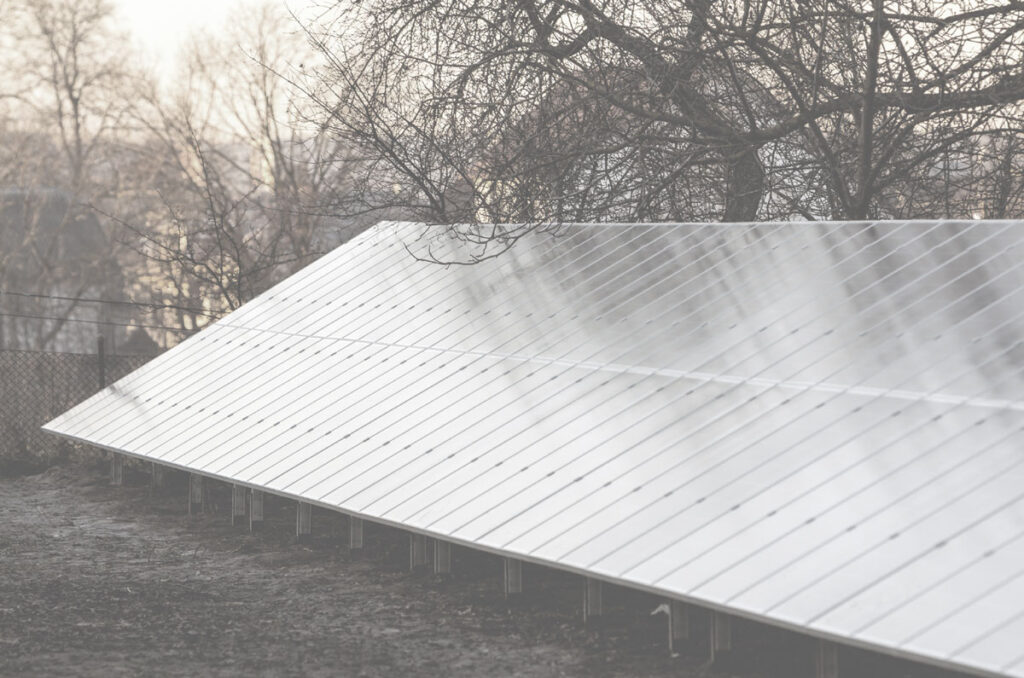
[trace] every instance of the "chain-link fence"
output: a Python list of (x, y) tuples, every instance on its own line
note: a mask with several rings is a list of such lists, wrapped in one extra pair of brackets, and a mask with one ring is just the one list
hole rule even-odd
[(55, 436), (43, 433), (40, 429), (42, 425), (99, 390), (102, 378), (107, 383), (111, 383), (144, 364), (154, 356), (143, 355), (105, 356), (82, 354), (0, 350), (0, 472), (22, 472), (41, 468), (65, 456), (74, 446)]

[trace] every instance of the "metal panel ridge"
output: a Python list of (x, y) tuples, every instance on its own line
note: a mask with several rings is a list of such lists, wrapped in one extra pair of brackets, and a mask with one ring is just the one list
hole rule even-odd
[(505, 253), (464, 267), (438, 264), (479, 260), (480, 246), (445, 227), (383, 222), (46, 425), (51, 433), (475, 547), (631, 586), (829, 639), (982, 675), (1024, 676), (1024, 345), (1024, 222), (983, 220), (724, 224), (550, 224), (521, 236)]

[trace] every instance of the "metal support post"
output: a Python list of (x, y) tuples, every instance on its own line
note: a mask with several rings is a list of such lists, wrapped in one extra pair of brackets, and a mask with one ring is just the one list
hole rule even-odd
[(710, 632), (711, 636), (710, 642), (711, 656), (712, 663), (722, 658), (722, 655), (727, 653), (732, 650), (733, 646), (732, 637), (732, 618), (727, 614), (716, 611), (712, 612)]
[(110, 473), (110, 484), (116, 486), (122, 486), (124, 483), (124, 465), (125, 457), (122, 455), (114, 452), (111, 458)]
[(424, 535), (413, 533), (410, 536), (410, 570), (413, 571), (420, 567), (426, 566), (427, 562), (427, 539)]
[(311, 513), (312, 505), (304, 502), (298, 502), (296, 513), (296, 533), (297, 539), (302, 540), (310, 538), (312, 533), (311, 528)]
[(252, 489), (250, 493), (249, 527), (251, 532), (255, 531), (263, 526), (264, 518), (264, 496), (262, 491)]
[(451, 549), (452, 546), (450, 542), (439, 540), (434, 540), (433, 559), (433, 570), (434, 574), (450, 574), (452, 562)]
[(585, 578), (583, 589), (583, 620), (586, 625), (590, 623), (603, 615), (603, 592), (602, 581), (590, 578)]
[(194, 473), (189, 475), (189, 515), (201, 513), (204, 509), (204, 497), (203, 476)]
[(668, 601), (669, 614), (668, 615), (668, 626), (669, 648), (670, 653), (675, 654), (690, 637), (690, 611), (688, 606), (683, 601)]
[(522, 568), (522, 561), (515, 559), (506, 557), (504, 560), (504, 591), (506, 598), (523, 593)]
[(232, 487), (231, 521), (233, 525), (239, 524), (245, 519), (246, 513), (246, 508), (247, 488), (241, 485), (235, 484)]
[(816, 644), (815, 665), (815, 674), (816, 678), (839, 678), (839, 669), (838, 646), (834, 643), (828, 641), (820, 640)]
[(154, 489), (163, 487), (165, 482), (165, 467), (152, 461), (151, 466), (151, 485)]
[(349, 521), (349, 546), (350, 550), (363, 549), (363, 519), (354, 516), (350, 516)]

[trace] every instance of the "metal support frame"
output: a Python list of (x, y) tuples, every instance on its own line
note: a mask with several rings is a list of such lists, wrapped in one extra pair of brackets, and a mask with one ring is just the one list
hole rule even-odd
[(297, 503), (296, 516), (296, 535), (297, 539), (302, 540), (310, 538), (312, 534), (311, 516), (312, 510), (312, 505), (301, 501)]
[(599, 618), (603, 615), (603, 584), (600, 580), (589, 578), (584, 578), (583, 591), (583, 620), (585, 624), (591, 623)]
[(189, 473), (189, 515), (201, 513), (205, 508), (205, 495), (203, 478), (200, 474)]
[(349, 516), (349, 546), (350, 550), (363, 549), (363, 540), (364, 528), (363, 519), (353, 516)]
[(240, 524), (245, 519), (246, 513), (246, 501), (248, 493), (247, 488), (241, 485), (235, 484), (232, 487), (231, 520), (232, 525)]
[(151, 487), (155, 489), (164, 487), (165, 483), (165, 467), (162, 465), (155, 462), (151, 462), (151, 467), (150, 471), (151, 479)]
[(410, 570), (412, 571), (427, 565), (427, 537), (413, 532), (410, 536)]
[(110, 484), (114, 486), (122, 486), (124, 483), (124, 466), (125, 458), (123, 454), (113, 453), (110, 466)]
[(251, 489), (250, 494), (249, 526), (250, 532), (257, 530), (263, 526), (264, 518), (264, 494), (261, 490)]
[(452, 567), (452, 543), (436, 539), (432, 541), (434, 542), (433, 554), (433, 570), (434, 574), (450, 574)]
[(689, 640), (690, 636), (690, 609), (688, 605), (680, 601), (673, 600), (668, 602), (668, 644), (670, 653), (674, 654), (678, 652), (685, 642)]
[(839, 678), (840, 674), (838, 652), (838, 645), (829, 641), (819, 640), (816, 645), (815, 656), (815, 678)]
[(732, 632), (732, 617), (726, 613), (715, 611), (711, 614), (710, 635), (710, 643), (711, 661), (713, 662), (721, 658), (722, 655), (731, 651), (733, 647)]
[(506, 557), (504, 560), (504, 592), (506, 598), (522, 594), (523, 590), (522, 567), (522, 561), (515, 559)]

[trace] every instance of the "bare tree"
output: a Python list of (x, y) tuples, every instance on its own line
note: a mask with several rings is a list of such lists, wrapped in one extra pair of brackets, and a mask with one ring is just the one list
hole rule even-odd
[[(123, 284), (114, 238), (89, 206), (117, 193), (116, 168), (118, 153), (112, 132), (121, 125), (129, 103), (131, 81), (123, 49), (110, 50), (117, 43), (110, 5), (99, 0), (12, 0), (3, 6), (7, 19), (0, 30), (6, 78), (2, 84), (5, 121), (0, 127), (5, 248), (0, 255), (0, 289), (36, 295), (16, 297), (6, 294), (0, 304), (5, 314), (6, 340), (41, 348), (49, 347), (68, 322), (85, 312), (77, 300), (82, 295), (118, 298)], [(86, 313), (113, 337), (113, 325), (107, 322), (122, 319), (115, 310), (102, 307), (99, 313)], [(82, 332), (91, 344), (96, 325)]]
[(188, 333), (204, 325), (216, 312), (233, 309), (356, 232), (365, 222), (338, 220), (337, 205), (351, 179), (352, 160), (344, 142), (309, 122), (285, 77), (308, 47), (289, 20), (270, 4), (235, 18), (223, 36), (201, 35), (192, 40), (176, 89), (169, 93), (153, 90), (135, 116), (147, 139), (139, 148), (140, 164), (150, 163), (136, 189), (149, 197), (146, 211), (124, 219), (127, 239), (154, 280), (160, 281), (160, 299), (172, 306), (164, 318)]
[[(821, 188), (813, 205), (804, 201), (805, 209), (837, 218), (953, 215), (908, 197), (929, 183), (953, 154), (965, 158), (965, 150), (977, 138), (1019, 133), (1003, 126), (1024, 96), (1024, 72), (1019, 55), (1024, 46), (1024, 5), (1014, 1), (979, 7), (972, 3), (941, 3), (931, 0), (853, 2), (848, 0), (814, 0), (798, 3), (761, 1), (742, 21), (716, 23), (715, 29), (735, 53), (748, 62), (761, 82), (770, 83), (772, 97), (779, 109), (789, 112), (793, 134), (780, 139), (800, 148), (807, 161), (798, 164), (790, 185), (810, 173)], [(971, 216), (958, 209), (957, 216)]]
[[(759, 191), (760, 165), (747, 163), (752, 156), (709, 104), (694, 103), (702, 91), (666, 95), (651, 76), (678, 78), (681, 84), (696, 78), (697, 62), (670, 68), (629, 40), (627, 50), (597, 37), (598, 30), (586, 27), (586, 21), (608, 22), (607, 17), (556, 3), (540, 8), (524, 3), (376, 3), (338, 6), (335, 14), (309, 32), (327, 62), (310, 92), (327, 113), (337, 133), (377, 159), (377, 183), (367, 187), (366, 203), (400, 208), (428, 221), (451, 222), (480, 215), (494, 221), (538, 221), (568, 217), (576, 219), (630, 219), (680, 213), (695, 206), (694, 194), (706, 195), (716, 177), (731, 176), (736, 192), (718, 190), (718, 204), (703, 206), (702, 217), (721, 209), (737, 218), (750, 211), (749, 193)], [(698, 122), (716, 139), (712, 144), (695, 144), (691, 122), (668, 110), (677, 96), (708, 113)], [(686, 12), (684, 40), (700, 42), (699, 18)], [(699, 175), (684, 168), (703, 167)], [(739, 178), (751, 171), (754, 181)]]
[(325, 61), (308, 90), (336, 131), (377, 160), (377, 181), (366, 200), (402, 207), (427, 220), (445, 222), (466, 219), (525, 221), (596, 219), (747, 220), (796, 216), (850, 218), (939, 214), (937, 203), (920, 201), (953, 155), (964, 159), (979, 140), (1018, 135), (1007, 123), (1024, 95), (1024, 66), (1021, 61), (1024, 5), (1014, 0), (984, 5), (933, 0), (750, 0), (741, 4), (716, 0), (521, 0), (513, 2), (454, 0), (372, 0), (338, 4), (306, 28)]
[(102, 157), (112, 130), (121, 128), (130, 103), (131, 76), (126, 65), (126, 48), (111, 49), (112, 45), (125, 42), (114, 28), (112, 6), (105, 0), (20, 0), (14, 11), (15, 18), (11, 29), (20, 54), (11, 56), (19, 61), (11, 70), (20, 86), (18, 98), (55, 137), (64, 158), (62, 181), (74, 195), (84, 194), (91, 200), (98, 184), (96, 173), (106, 159)]

